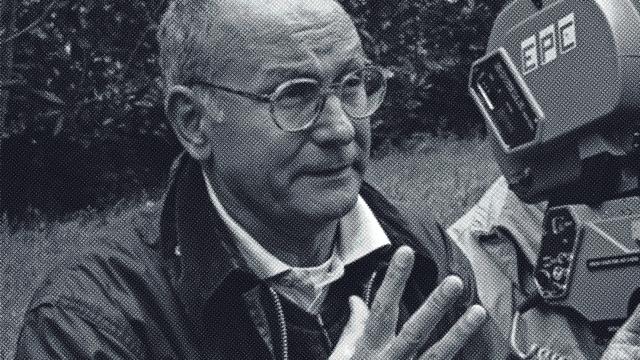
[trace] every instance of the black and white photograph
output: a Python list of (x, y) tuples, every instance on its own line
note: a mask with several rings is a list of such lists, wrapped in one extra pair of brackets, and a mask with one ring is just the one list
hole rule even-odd
[(189, 360), (232, 359), (255, 360), (640, 360), (640, 0), (0, 0), (0, 359)]

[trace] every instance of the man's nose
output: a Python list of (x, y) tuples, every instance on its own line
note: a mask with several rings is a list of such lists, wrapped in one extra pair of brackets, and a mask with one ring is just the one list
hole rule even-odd
[(312, 132), (312, 137), (315, 142), (321, 145), (326, 146), (345, 145), (353, 141), (355, 134), (355, 128), (352, 120), (345, 112), (342, 107), (341, 100), (334, 94), (328, 96), (320, 113)]

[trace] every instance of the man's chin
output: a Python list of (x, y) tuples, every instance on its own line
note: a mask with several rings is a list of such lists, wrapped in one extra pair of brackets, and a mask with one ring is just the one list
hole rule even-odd
[(328, 220), (334, 220), (342, 217), (354, 208), (357, 201), (357, 194), (350, 196), (336, 197), (330, 198), (328, 197), (318, 201), (315, 206), (311, 207), (309, 213), (318, 218), (325, 218)]
[(343, 186), (335, 187), (310, 187), (298, 194), (297, 202), (294, 200), (297, 211), (301, 215), (311, 220), (318, 221), (331, 221), (340, 218), (349, 212), (355, 205), (357, 201), (361, 183), (360, 178), (354, 178)]

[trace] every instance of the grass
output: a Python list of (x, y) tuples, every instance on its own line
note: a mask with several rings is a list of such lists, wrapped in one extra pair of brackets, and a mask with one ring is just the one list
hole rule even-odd
[[(424, 137), (416, 137), (407, 150), (393, 149), (372, 159), (367, 175), (368, 180), (389, 197), (406, 204), (410, 209), (426, 216), (430, 213), (445, 226), (450, 224), (475, 202), (498, 175), (497, 167), (491, 158), (489, 146), (481, 141), (457, 141)], [(38, 222), (27, 228), (9, 232), (6, 220), (0, 220), (0, 359), (12, 359), (18, 332), (26, 306), (36, 287), (60, 255), (80, 246), (79, 235), (91, 227), (103, 227), (114, 221), (130, 216), (143, 209), (155, 205), (154, 196), (118, 204), (112, 209), (102, 213), (86, 212), (78, 213), (66, 222)]]
[(478, 200), (488, 187), (499, 175), (497, 164), (493, 161), (488, 143), (479, 140), (463, 141), (426, 137), (414, 139), (417, 145), (406, 151), (392, 151), (381, 158), (372, 160), (368, 173), (368, 180), (389, 197), (405, 203), (413, 212), (429, 214), (445, 226), (450, 225)]
[(108, 224), (117, 221), (127, 221), (137, 213), (159, 204), (150, 196), (146, 200), (122, 201), (107, 212), (97, 213), (90, 211), (79, 212), (67, 221), (61, 222), (51, 222), (41, 221), (31, 224), (29, 228), (9, 229), (6, 219), (0, 221), (0, 360), (14, 358), (15, 345), (24, 312), (34, 291), (60, 257), (65, 254), (85, 246), (86, 238), (79, 235), (96, 227), (106, 231)]

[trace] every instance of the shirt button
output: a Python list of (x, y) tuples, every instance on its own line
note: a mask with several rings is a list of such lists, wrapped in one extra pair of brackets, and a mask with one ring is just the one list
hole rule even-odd
[(174, 249), (174, 255), (179, 257), (179, 256), (183, 255), (181, 253), (181, 249), (180, 245), (176, 245)]

